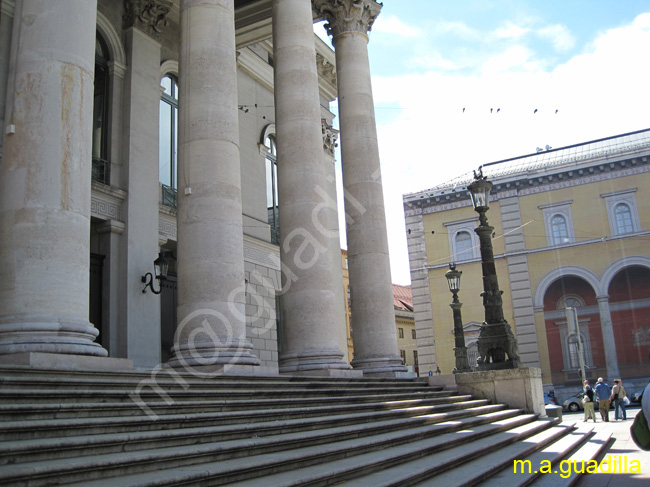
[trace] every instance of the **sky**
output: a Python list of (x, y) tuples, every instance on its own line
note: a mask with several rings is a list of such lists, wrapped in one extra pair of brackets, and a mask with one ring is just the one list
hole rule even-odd
[[(650, 127), (650, 0), (386, 0), (370, 34), (368, 45), (387, 220), (392, 279), (394, 284), (409, 285), (410, 279), (402, 196), (437, 186), (489, 162), (535, 153), (538, 146), (557, 148)], [(344, 226), (341, 220), (342, 248), (346, 248)], [(339, 205), (343, 204), (339, 170)], [(336, 101), (330, 107), (337, 114)]]

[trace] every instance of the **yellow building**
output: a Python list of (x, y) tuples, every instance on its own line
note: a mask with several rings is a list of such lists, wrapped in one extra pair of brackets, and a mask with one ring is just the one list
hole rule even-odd
[[(411, 286), (402, 286), (393, 284), (393, 291), (397, 339), (399, 352), (404, 364), (410, 368), (413, 372), (418, 372), (418, 354), (416, 342), (416, 336), (413, 307), (413, 299)], [(342, 249), (341, 254), (344, 292), (346, 297), (345, 302), (345, 306), (348, 352), (349, 360), (352, 360), (354, 351), (352, 338), (350, 321), (351, 313), (351, 297), (349, 287), (349, 273), (347, 263), (347, 250)]]
[[(492, 240), (499, 286), (503, 293), (503, 312), (517, 338), (521, 366), (541, 367), (546, 388), (574, 390), (580, 384), (578, 337), (582, 339), (587, 378), (623, 378), (627, 384), (646, 385), (650, 369), (650, 219), (644, 195), (650, 190), (650, 129), (482, 165), (483, 172), (493, 184), (487, 218), (494, 231)], [(431, 366), (449, 374), (455, 365), (451, 296), (444, 276), (451, 261), (463, 272), (459, 296), (470, 364), (476, 364), (476, 339), (485, 315), (480, 295), (483, 290), (479, 241), (475, 231), (478, 219), (466, 188), (473, 179), (469, 174), (449, 183), (404, 197), (421, 375)], [(566, 307), (578, 309), (579, 332), (568, 327)]]

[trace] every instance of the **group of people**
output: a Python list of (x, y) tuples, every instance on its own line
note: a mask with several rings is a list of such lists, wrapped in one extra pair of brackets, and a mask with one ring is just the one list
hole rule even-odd
[(585, 417), (585, 422), (592, 418), (595, 423), (596, 421), (594, 406), (594, 402), (598, 400), (598, 408), (603, 422), (609, 422), (609, 411), (611, 406), (615, 411), (615, 420), (626, 420), (625, 399), (627, 395), (625, 388), (623, 387), (621, 379), (614, 379), (614, 385), (611, 389), (601, 376), (598, 378), (596, 386), (592, 389), (588, 380), (584, 380), (583, 405)]

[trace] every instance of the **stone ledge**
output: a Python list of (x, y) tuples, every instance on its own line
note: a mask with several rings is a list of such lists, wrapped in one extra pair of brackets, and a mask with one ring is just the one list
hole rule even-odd
[(541, 368), (517, 368), (513, 369), (492, 370), (441, 376), (429, 377), (429, 385), (441, 385), (447, 388), (455, 383), (458, 388), (458, 393), (462, 395), (469, 394), (479, 398), (487, 399), (494, 403), (505, 404), (512, 408), (522, 409), (528, 413), (538, 414), (546, 418), (546, 410), (544, 405)]
[(91, 371), (130, 371), (134, 369), (133, 360), (126, 359), (65, 354), (61, 354), (38, 352), (26, 352), (4, 355), (0, 355), (0, 365), (12, 365), (25, 366), (34, 369), (52, 369), (56, 370)]

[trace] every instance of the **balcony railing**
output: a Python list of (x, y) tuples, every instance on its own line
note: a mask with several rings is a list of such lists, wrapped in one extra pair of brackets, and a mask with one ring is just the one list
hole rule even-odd
[(106, 185), (110, 185), (110, 162), (106, 160), (100, 158), (92, 157), (92, 180)]
[(177, 190), (169, 185), (162, 184), (162, 205), (174, 208), (177, 208)]

